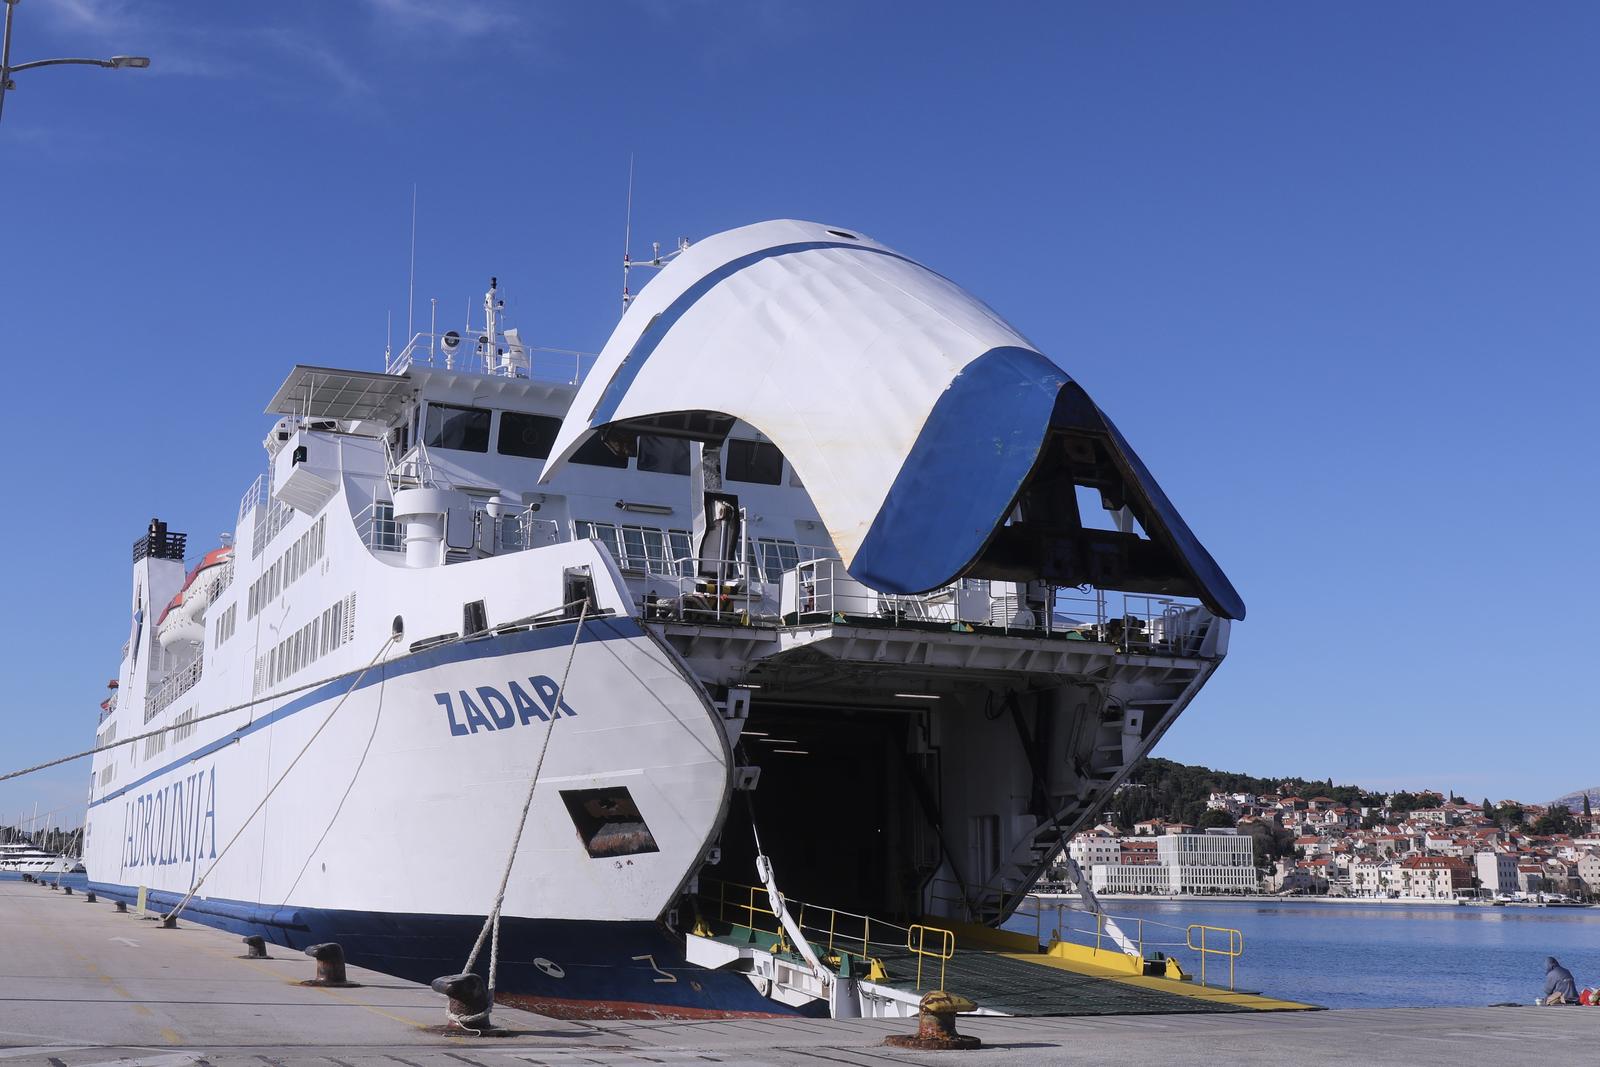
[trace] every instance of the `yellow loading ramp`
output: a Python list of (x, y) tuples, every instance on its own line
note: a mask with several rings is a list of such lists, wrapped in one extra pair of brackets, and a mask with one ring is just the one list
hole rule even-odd
[[(1084, 945), (1052, 938), (1044, 945), (1039, 936), (934, 918), (909, 927), (790, 899), (786, 904), (813, 950), (832, 969), (857, 981), (863, 996), (911, 1008), (923, 993), (943, 988), (973, 1000), (982, 1014), (1040, 1016), (1201, 1013), (1312, 1010), (1315, 1006), (1233, 989), (1234, 965), (1244, 946), (1238, 931), (1214, 927), (1165, 928), (1183, 933), (1207, 979), (1185, 973), (1177, 960), (1144, 959), (1144, 923), (1139, 923), (1139, 957), (1121, 952), (1093, 932), (1069, 931), (1067, 935), (1090, 938)], [(764, 888), (704, 879), (697, 900), (699, 913), (691, 939), (691, 957), (704, 964), (759, 957), (762, 972), (792, 972), (804, 964), (768, 905)], [(812, 984), (797, 974), (789, 984), (796, 994)]]

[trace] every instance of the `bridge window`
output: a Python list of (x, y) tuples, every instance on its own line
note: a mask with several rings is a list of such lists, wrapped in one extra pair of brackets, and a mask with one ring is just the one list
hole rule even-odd
[(762, 538), (757, 541), (762, 579), (769, 583), (779, 583), (786, 571), (793, 570), (798, 566), (799, 558), (798, 546), (795, 542), (781, 539)]
[(503, 411), (501, 417), (498, 438), (499, 454), (525, 458), (543, 459), (548, 457), (560, 427), (560, 419), (549, 416), (509, 411)]
[(779, 449), (771, 443), (740, 439), (730, 439), (728, 443), (726, 475), (728, 480), (767, 485), (780, 485), (782, 481), (783, 457)]
[(624, 455), (618, 455), (605, 445), (598, 433), (590, 437), (571, 457), (572, 463), (622, 469), (628, 467), (628, 458)]
[(628, 789), (625, 786), (585, 790), (563, 790), (560, 794), (588, 854), (593, 858), (608, 858), (660, 851)]
[(677, 475), (688, 475), (690, 471), (690, 443), (687, 439), (647, 435), (640, 435), (638, 443), (637, 470)]
[(486, 453), (488, 448), (491, 413), (486, 409), (429, 403), (427, 411), (424, 441), (427, 447), (451, 449), (471, 452)]

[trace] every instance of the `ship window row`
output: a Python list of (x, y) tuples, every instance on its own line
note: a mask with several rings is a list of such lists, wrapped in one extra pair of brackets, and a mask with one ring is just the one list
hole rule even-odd
[(117, 725), (114, 720), (106, 729), (97, 734), (95, 744), (95, 748), (103, 748), (115, 741), (117, 729)]
[(174, 720), (174, 728), (170, 731), (173, 743), (180, 742), (193, 734), (198, 728), (194, 721), (198, 708), (191, 707)]
[(144, 749), (144, 758), (148, 760), (165, 749), (167, 742), (167, 731), (160, 731), (146, 738)]
[(274, 686), (352, 639), (354, 634), (354, 596), (353, 592), (333, 604), (318, 616), (285, 638), (257, 660), (254, 691), (258, 693)]
[(215, 629), (214, 647), (219, 647), (236, 632), (236, 615), (237, 603), (229, 606), (217, 619)]
[[(599, 521), (577, 520), (574, 524), (575, 538), (598, 540), (609, 550), (621, 570), (640, 571), (667, 577), (693, 577), (695, 569), (691, 534), (682, 530), (669, 530)], [(797, 567), (800, 560), (799, 546), (795, 541), (778, 538), (759, 538), (746, 543), (745, 562), (748, 571), (768, 583), (779, 583), (784, 573)]]
[[(677, 576), (680, 561), (687, 561), (692, 554), (690, 533), (680, 530), (664, 530), (648, 527), (616, 524), (607, 522), (578, 520), (574, 524), (576, 538), (580, 540), (592, 538), (598, 540), (609, 550), (621, 569), (647, 572), (665, 576)], [(692, 566), (688, 566), (688, 573), (692, 573)]]
[(326, 515), (304, 532), (250, 587), (248, 596), (247, 619), (254, 618), (284, 590), (319, 561), (324, 555)]
[(117, 768), (114, 762), (104, 767), (99, 773), (98, 780), (98, 784), (102, 789), (111, 783), (115, 778)]
[[(519, 458), (548, 459), (561, 425), (561, 419), (546, 415), (428, 402), (421, 441), (427, 447), (488, 454), (492, 438), (497, 454)], [(780, 450), (770, 442), (733, 438), (727, 442), (725, 473), (726, 480), (755, 484), (782, 485), (784, 458)], [(681, 438), (644, 434), (639, 436), (635, 468), (639, 471), (688, 476), (691, 463), (690, 441)], [(612, 451), (594, 434), (571, 456), (575, 464), (622, 469), (629, 467), (629, 459)], [(800, 486), (799, 480), (791, 475), (790, 485)], [(498, 430), (493, 419), (498, 414)]]

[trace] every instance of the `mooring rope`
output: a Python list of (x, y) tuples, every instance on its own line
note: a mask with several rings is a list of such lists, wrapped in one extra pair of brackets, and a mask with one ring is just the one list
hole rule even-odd
[[(587, 616), (589, 604), (585, 599), (579, 615), (563, 673), (552, 703), (552, 714), (546, 725), (546, 730), (502, 876), (492, 907), (470, 953), (462, 972), (470, 974), (479, 957), (486, 939), (490, 941), (490, 959), (487, 985), (488, 1003), (492, 1009), (497, 977), (500, 917), (517, 853), (552, 736), (554, 727)], [(458, 1016), (446, 1010), (450, 1022), (470, 1028), (472, 1024), (486, 1021), (490, 1010), (466, 1016)]]
[[(310, 690), (366, 671), (366, 666), (328, 676), (281, 690), (264, 694), (219, 710), (201, 715), (182, 723), (173, 723), (121, 739), (0, 775), (0, 783), (121, 747), (165, 733), (181, 729)], [(394, 658), (391, 663), (443, 647), (483, 637), (483, 634), (470, 634), (448, 638)], [(540, 625), (556, 623), (561, 620), (537, 620), (530, 619), (503, 624), (509, 626), (524, 624)], [(569, 610), (588, 601), (575, 601), (556, 610)]]
[(392, 632), (369, 663), (358, 671), (353, 682), (277, 779), (267, 791), (220, 853), (212, 861), (206, 872), (192, 886), (176, 906), (162, 918), (163, 923), (174, 920), (188, 904), (243, 834), (246, 829), (339, 711), (349, 697), (359, 686), (361, 679), (379, 660), (398, 638)]

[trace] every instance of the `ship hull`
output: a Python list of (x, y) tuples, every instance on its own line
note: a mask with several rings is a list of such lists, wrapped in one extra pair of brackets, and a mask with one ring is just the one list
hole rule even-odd
[[(601, 922), (507, 916), (502, 922), (495, 1002), (563, 1019), (674, 1019), (784, 1016), (796, 1011), (762, 996), (742, 973), (713, 971), (685, 962), (683, 942), (655, 922)], [(313, 908), (277, 908), (259, 903), (213, 899), (192, 902), (183, 913), (188, 920), (245, 935), (261, 935), (269, 945), (295, 951), (329, 941), (340, 943), (348, 963), (420, 983), (461, 971), (484, 922), (482, 916), (368, 912)], [(135, 901), (137, 887), (90, 881), (89, 888), (108, 898)], [(176, 893), (148, 892), (147, 908), (168, 910), (181, 899)], [(487, 975), (487, 951), (475, 969)]]
[[(660, 924), (720, 828), (730, 790), (726, 736), (700, 685), (685, 675), (671, 652), (630, 620), (613, 618), (571, 623), (459, 642), (410, 654), (280, 701), (250, 722), (197, 740), (90, 807), (88, 842), (89, 883), (109, 896), (132, 899), (143, 886), (153, 906), (168, 911), (194, 889), (182, 916), (295, 948), (337, 940), (352, 963), (417, 981), (460, 972), (494, 900), (533, 775), (539, 774), (502, 912), (499, 999), (574, 1018), (785, 1012), (738, 974), (713, 974), (684, 962), (683, 946)], [(623, 799), (638, 810), (609, 830), (585, 822), (584, 800), (598, 796)], [(565, 690), (553, 692), (569, 657), (574, 661)]]

